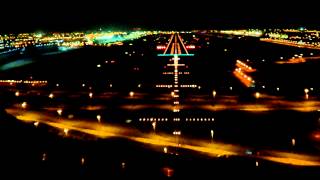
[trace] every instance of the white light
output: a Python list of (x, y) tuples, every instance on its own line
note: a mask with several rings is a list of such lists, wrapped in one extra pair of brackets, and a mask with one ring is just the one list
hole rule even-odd
[(212, 138), (213, 138), (214, 132), (213, 130), (210, 131), (211, 137)]
[(96, 117), (99, 123), (100, 121), (101, 123), (101, 115), (97, 115)]
[(62, 115), (62, 111), (64, 111), (62, 109), (58, 109), (57, 111), (58, 115)]
[(167, 153), (168, 151), (167, 147), (164, 147), (163, 149), (164, 153)]
[(152, 126), (154, 131), (156, 130), (156, 122), (152, 122)]
[(213, 95), (213, 97), (215, 97), (217, 93), (214, 89), (212, 93)]
[(65, 128), (64, 127), (64, 131), (65, 135), (68, 135), (69, 129)]
[(293, 137), (291, 140), (292, 146), (295, 146), (296, 142), (296, 141)]
[(34, 126), (37, 127), (38, 127), (39, 123), (37, 120), (35, 123), (34, 121)]
[(24, 101), (21, 105), (21, 107), (25, 109), (27, 107), (27, 103), (25, 102)]

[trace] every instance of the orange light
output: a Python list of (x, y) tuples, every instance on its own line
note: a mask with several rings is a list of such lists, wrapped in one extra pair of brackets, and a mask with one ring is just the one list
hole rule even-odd
[(163, 173), (168, 177), (171, 177), (173, 175), (174, 171), (173, 169), (169, 167), (166, 167), (162, 169)]

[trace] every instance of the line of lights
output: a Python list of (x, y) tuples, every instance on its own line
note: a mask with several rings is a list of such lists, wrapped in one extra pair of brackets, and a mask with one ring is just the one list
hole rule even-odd
[[(139, 118), (139, 121), (142, 122), (166, 122), (170, 119), (168, 118), (157, 118), (153, 117), (149, 118), (143, 117), (145, 118)], [(185, 121), (188, 122), (213, 122), (216, 120), (213, 118), (207, 118), (204, 117), (200, 118), (185, 118)], [(181, 120), (181, 118), (172, 118), (173, 122), (180, 122)]]
[(255, 69), (243, 62), (239, 60), (237, 60), (236, 63), (236, 67), (233, 73), (237, 79), (238, 78), (246, 87), (254, 87), (255, 85), (255, 80), (254, 82), (253, 78), (246, 74), (247, 73), (255, 72), (257, 70)]
[(192, 122), (190, 121), (195, 122), (195, 121), (199, 122), (200, 121), (201, 122), (206, 121), (204, 122), (208, 121), (212, 121), (213, 123), (214, 119), (215, 118), (186, 118), (185, 121), (187, 121)]
[(243, 62), (239, 60), (236, 61), (236, 66), (243, 70), (243, 71), (248, 72), (254, 72), (257, 70), (255, 69)]
[(198, 86), (199, 85), (192, 84), (190, 85), (180, 85), (181, 88), (197, 88)]
[(253, 87), (255, 82), (251, 77), (243, 73), (240, 69), (235, 69), (237, 70), (233, 71), (233, 73), (235, 76), (236, 77), (246, 86), (249, 87)]
[(156, 85), (156, 87), (161, 88), (172, 88), (174, 86), (170, 85)]
[(159, 121), (165, 122), (163, 121), (168, 121), (168, 118), (139, 118), (139, 122), (140, 121), (146, 122), (145, 121), (149, 122), (150, 121), (151, 122), (156, 121), (161, 122)]
[(288, 40), (282, 39), (278, 39), (264, 38), (260, 38), (260, 41), (272, 43), (284, 45), (288, 46), (292, 46), (302, 48), (300, 47), (304, 48), (315, 49), (320, 49), (320, 44), (312, 43), (314, 44), (310, 43), (312, 44), (307, 44), (307, 42), (297, 41)]

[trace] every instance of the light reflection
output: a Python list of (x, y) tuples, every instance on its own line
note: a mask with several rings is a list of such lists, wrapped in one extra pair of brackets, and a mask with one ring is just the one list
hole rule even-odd
[[(143, 133), (138, 130), (131, 128), (112, 125), (105, 125), (97, 122), (77, 120), (78, 121), (62, 118), (58, 121), (55, 121), (55, 117), (43, 113), (22, 111), (19, 109), (14, 109), (10, 108), (5, 110), (10, 114), (14, 116), (19, 120), (26, 121), (35, 120), (48, 125), (59, 129), (63, 129), (64, 135), (69, 135), (69, 130), (72, 130), (96, 136), (101, 138), (118, 137), (126, 138), (130, 140), (142, 143), (166, 147), (175, 147), (199, 152), (214, 156), (214, 157), (224, 155), (235, 155), (246, 156), (245, 153), (246, 147), (218, 142), (214, 142), (209, 144), (206, 140), (194, 139), (183, 137), (178, 144), (175, 137), (163, 134), (160, 135), (152, 133)], [(320, 157), (300, 154), (298, 155), (293, 153), (269, 150), (263, 150), (266, 152), (260, 154), (257, 158), (265, 159), (270, 161), (301, 166), (320, 166)], [(181, 131), (173, 131), (174, 135), (180, 136)], [(163, 151), (167, 151), (164, 148)], [(70, 134), (71, 138), (72, 134)]]

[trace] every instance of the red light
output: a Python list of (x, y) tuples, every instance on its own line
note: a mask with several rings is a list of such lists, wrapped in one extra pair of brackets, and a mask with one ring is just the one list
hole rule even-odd
[(186, 49), (195, 49), (195, 45), (188, 45), (187, 44)]
[(160, 45), (159, 44), (156, 48), (157, 50), (161, 50), (166, 49), (166, 46)]

